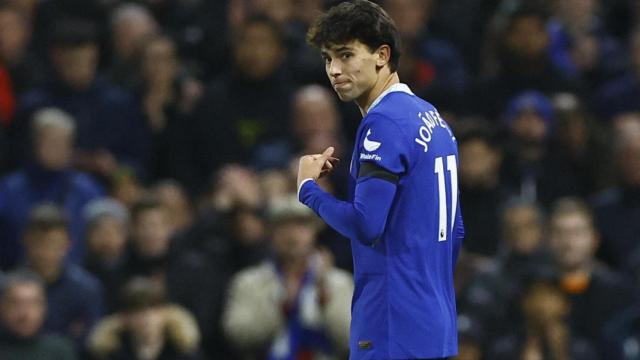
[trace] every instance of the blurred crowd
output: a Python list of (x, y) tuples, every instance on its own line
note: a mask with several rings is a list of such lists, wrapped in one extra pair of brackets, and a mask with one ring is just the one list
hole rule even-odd
[[(347, 358), (353, 268), (349, 241), (330, 229), (296, 199), (297, 157), (333, 146), (342, 163), (331, 177), (321, 179), (322, 187), (344, 199), (353, 136), (361, 117), (355, 105), (339, 103), (329, 86), (320, 55), (304, 43), (306, 32), (316, 16), (338, 0), (1, 0), (0, 5), (0, 350), (2, 359), (338, 359)], [(640, 26), (640, 0), (380, 0), (402, 35), (400, 79), (438, 108), (455, 131), (459, 147), (461, 202), (467, 232), (456, 274), (461, 359), (640, 359)]]

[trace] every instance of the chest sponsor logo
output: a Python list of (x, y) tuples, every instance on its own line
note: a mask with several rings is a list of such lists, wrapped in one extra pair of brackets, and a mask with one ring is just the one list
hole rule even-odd
[(376, 154), (368, 154), (360, 153), (360, 160), (370, 160), (381, 161), (382, 159), (382, 157)]
[(365, 150), (370, 152), (376, 150), (381, 146), (381, 142), (377, 142), (375, 141), (369, 140), (369, 135), (371, 135), (371, 129), (369, 129), (363, 143)]

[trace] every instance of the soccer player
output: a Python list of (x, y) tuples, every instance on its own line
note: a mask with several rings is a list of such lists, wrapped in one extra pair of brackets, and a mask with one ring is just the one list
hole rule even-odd
[(300, 158), (298, 177), (299, 200), (311, 208), (331, 226), (342, 234), (350, 238), (353, 251), (355, 286), (352, 305), (352, 320), (350, 334), (351, 359), (431, 359), (455, 356), (457, 352), (457, 331), (453, 271), (464, 231), (458, 198), (457, 170), (458, 154), (456, 142), (451, 130), (434, 106), (414, 95), (405, 84), (400, 83), (397, 71), (399, 56), (398, 32), (393, 22), (381, 7), (365, 0), (354, 0), (339, 4), (320, 16), (308, 34), (308, 42), (321, 50), (331, 84), (342, 101), (355, 101), (364, 117), (357, 132), (350, 168), (350, 195), (348, 201), (340, 201), (322, 190), (315, 181), (334, 168), (333, 148), (329, 147), (322, 154), (306, 155)]

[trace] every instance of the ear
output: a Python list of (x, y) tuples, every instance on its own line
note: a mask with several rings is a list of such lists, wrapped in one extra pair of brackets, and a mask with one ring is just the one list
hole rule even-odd
[(383, 44), (376, 51), (376, 66), (380, 68), (381, 68), (388, 64), (390, 60), (391, 56), (391, 49), (389, 45)]

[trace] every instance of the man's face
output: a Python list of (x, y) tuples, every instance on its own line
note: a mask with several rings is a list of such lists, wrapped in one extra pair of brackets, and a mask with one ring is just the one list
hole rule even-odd
[(377, 51), (371, 51), (369, 47), (357, 40), (344, 44), (338, 44), (330, 45), (322, 48), (322, 55), (325, 61), (325, 69), (333, 87), (340, 99), (346, 102), (356, 100), (367, 94), (376, 83), (378, 71), (377, 62), (379, 59), (379, 55)]
[(293, 123), (294, 131), (298, 137), (304, 140), (309, 138), (315, 134), (323, 132), (334, 132), (338, 131), (339, 125), (339, 117), (338, 112), (331, 98), (327, 98), (334, 95), (323, 95), (326, 93), (320, 93), (309, 96), (302, 96), (295, 99), (293, 109)]
[(557, 262), (564, 268), (569, 269), (573, 269), (583, 265), (592, 259), (597, 246), (597, 240), (595, 231), (586, 216), (578, 213), (559, 215), (551, 220), (550, 245), (553, 255)]
[(504, 234), (505, 240), (512, 251), (518, 254), (525, 255), (533, 253), (540, 245), (542, 241), (542, 225), (540, 221), (539, 215), (535, 208), (526, 206), (512, 208), (505, 214), (503, 219), (504, 223)]
[(143, 255), (147, 257), (155, 257), (165, 255), (169, 247), (169, 243), (172, 230), (171, 223), (165, 208), (154, 208), (145, 210), (139, 214), (134, 225), (134, 235), (133, 239), (136, 249)]
[(50, 127), (40, 131), (36, 136), (35, 144), (35, 155), (38, 162), (44, 168), (52, 170), (60, 170), (65, 168), (70, 164), (73, 152), (73, 147), (74, 137), (72, 132), (66, 129)]
[(493, 148), (482, 139), (471, 139), (471, 140), (461, 144), (459, 149), (460, 163), (460, 180), (463, 185), (470, 188), (483, 188), (492, 185), (491, 180), (495, 177), (494, 175), (499, 169), (501, 162), (501, 158), (500, 153)]
[(22, 18), (19, 14), (14, 11), (8, 10), (0, 11), (0, 55), (4, 61), (15, 62), (21, 60), (18, 58), (24, 55), (30, 39), (30, 29), (26, 19)]
[(515, 139), (528, 145), (536, 145), (544, 143), (548, 132), (547, 125), (542, 117), (538, 113), (533, 110), (523, 110), (513, 121), (510, 129)]
[(508, 49), (517, 56), (524, 59), (536, 59), (545, 54), (549, 42), (549, 38), (544, 24), (539, 18), (533, 17), (524, 17), (515, 20), (509, 32), (506, 37), (505, 42)]
[(285, 50), (273, 29), (267, 24), (256, 23), (248, 25), (243, 31), (235, 45), (234, 53), (236, 66), (246, 78), (253, 80), (262, 80), (272, 75), (278, 68), (284, 59), (284, 54)]
[(68, 233), (65, 229), (54, 229), (45, 231), (35, 231), (27, 232), (25, 236), (28, 261), (33, 270), (40, 274), (47, 274), (51, 273), (53, 269), (58, 270), (63, 266), (64, 259), (70, 244)]
[(86, 45), (63, 47), (57, 47), (52, 50), (52, 59), (57, 75), (68, 85), (75, 89), (82, 90), (87, 88), (94, 80), (98, 63), (98, 59), (99, 53), (97, 45), (93, 44), (86, 44)]
[(316, 232), (313, 224), (306, 220), (292, 220), (283, 221), (274, 225), (271, 239), (273, 248), (277, 257), (281, 259), (292, 260), (304, 258), (312, 252), (315, 241)]
[(88, 247), (92, 253), (102, 258), (111, 259), (119, 257), (124, 251), (128, 232), (126, 227), (123, 223), (112, 217), (108, 216), (104, 216), (97, 221), (88, 233), (87, 236)]
[(22, 338), (28, 338), (34, 336), (40, 329), (44, 320), (46, 308), (45, 298), (42, 289), (37, 285), (33, 283), (20, 283), (9, 287), (0, 302), (0, 316), (5, 327), (12, 333)]
[(425, 25), (429, 17), (432, 4), (432, 0), (387, 0), (385, 3), (385, 9), (389, 15), (394, 20), (399, 31), (403, 38), (414, 39)]

